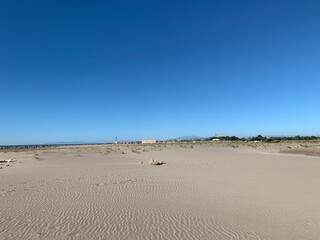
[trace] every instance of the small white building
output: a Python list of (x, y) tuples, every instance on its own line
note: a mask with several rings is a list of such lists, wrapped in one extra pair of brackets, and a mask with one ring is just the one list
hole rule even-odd
[(217, 138), (215, 138), (211, 140), (213, 141), (211, 142), (216, 142), (221, 140)]
[(156, 144), (157, 142), (157, 140), (142, 140), (142, 144)]

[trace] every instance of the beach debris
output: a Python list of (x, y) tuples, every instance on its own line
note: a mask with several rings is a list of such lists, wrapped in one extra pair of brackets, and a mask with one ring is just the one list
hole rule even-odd
[(152, 158), (149, 162), (150, 165), (161, 165), (165, 163), (163, 161), (159, 161), (161, 162), (155, 160)]
[(1, 159), (0, 163), (9, 163), (13, 160), (12, 159), (11, 157), (10, 159), (2, 160)]
[(143, 164), (145, 162), (141, 161), (140, 164)]

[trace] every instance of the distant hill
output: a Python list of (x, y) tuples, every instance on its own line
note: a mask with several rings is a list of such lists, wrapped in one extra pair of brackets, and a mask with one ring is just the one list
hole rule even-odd
[(179, 140), (195, 140), (204, 139), (202, 137), (196, 136), (180, 136), (182, 137), (174, 138), (172, 139)]

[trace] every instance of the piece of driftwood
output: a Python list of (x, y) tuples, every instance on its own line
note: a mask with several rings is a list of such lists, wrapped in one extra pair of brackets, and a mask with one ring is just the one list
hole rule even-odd
[(153, 159), (152, 158), (149, 162), (150, 165), (161, 165), (165, 163), (162, 161), (157, 161)]

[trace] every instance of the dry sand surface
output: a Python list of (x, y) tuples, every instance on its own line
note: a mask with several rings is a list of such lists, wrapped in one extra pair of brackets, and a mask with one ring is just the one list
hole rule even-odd
[[(275, 145), (250, 147), (220, 144), (216, 146), (206, 145), (123, 146), (107, 145), (98, 146), (60, 147), (39, 150), (22, 150), (14, 152), (0, 152), (0, 160), (13, 158), (14, 162), (0, 165), (0, 239), (194, 239), (253, 239), (316, 240), (320, 239), (320, 157), (293, 154), (294, 149), (287, 145)], [(166, 163), (159, 166), (148, 165), (150, 158)], [(279, 153), (280, 150), (291, 153)]]

